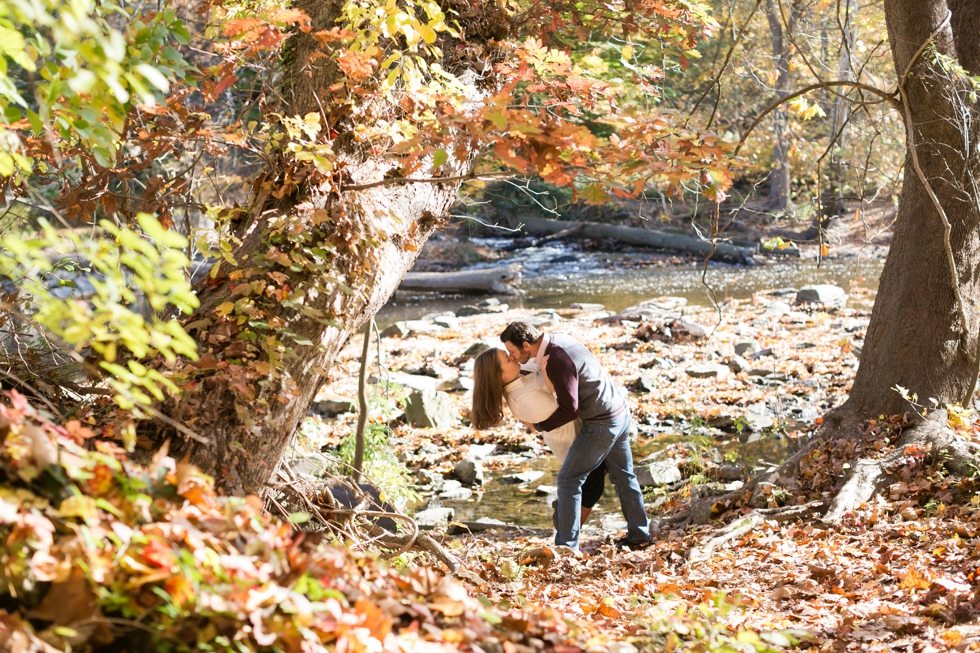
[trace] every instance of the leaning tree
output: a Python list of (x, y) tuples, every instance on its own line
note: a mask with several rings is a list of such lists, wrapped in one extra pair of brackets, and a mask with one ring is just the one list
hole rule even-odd
[[(464, 182), (528, 174), (577, 189), (578, 197), (595, 202), (641, 194), (649, 185), (676, 189), (683, 180), (720, 200), (729, 184), (724, 145), (656, 104), (667, 66), (678, 67), (715, 25), (700, 4), (689, 0), (535, 1), (299, 0), (289, 7), (277, 2), (178, 2), (146, 13), (142, 3), (63, 3), (51, 0), (37, 16), (30, 5), (11, 4), (0, 10), (6, 55), (0, 73), (0, 101), (4, 115), (0, 168), (5, 192), (17, 207), (13, 255), (0, 261), (8, 278), (42, 269), (46, 277), (30, 288), (36, 312), (20, 309), (19, 299), (4, 302), (22, 331), (47, 348), (45, 356), (25, 356), (24, 339), (7, 341), (8, 381), (75, 415), (79, 398), (99, 398), (84, 417), (131, 444), (141, 436), (193, 461), (233, 493), (260, 492), (269, 480), (342, 345), (389, 299), (428, 236), (444, 221)], [(75, 237), (105, 280), (88, 306), (50, 290), (65, 277), (19, 240), (38, 219), (106, 241), (90, 228), (99, 223), (119, 243), (138, 244), (144, 258), (106, 258)], [(138, 276), (153, 309), (145, 324), (128, 314), (116, 267)], [(187, 300), (173, 271), (176, 249), (195, 250), (208, 256), (197, 269), (194, 300)], [(157, 282), (149, 272), (158, 264), (168, 273)], [(47, 226), (45, 246), (56, 240), (58, 230)], [(187, 241), (161, 232), (180, 227)]]

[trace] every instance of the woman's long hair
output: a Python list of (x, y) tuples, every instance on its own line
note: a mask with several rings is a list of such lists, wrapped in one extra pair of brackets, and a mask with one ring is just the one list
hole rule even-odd
[(481, 353), (475, 360), (473, 397), (472, 408), (470, 414), (471, 423), (477, 429), (485, 429), (497, 425), (503, 418), (503, 399), (504, 389), (502, 379), (502, 371), (496, 348), (491, 348)]

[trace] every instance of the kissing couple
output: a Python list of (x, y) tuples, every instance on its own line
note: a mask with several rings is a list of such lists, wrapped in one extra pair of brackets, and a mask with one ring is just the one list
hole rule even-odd
[[(554, 520), (556, 529), (555, 544), (578, 551), (581, 524), (601, 496), (606, 472), (616, 489), (627, 525), (627, 535), (616, 543), (618, 547), (633, 550), (644, 548), (652, 542), (641, 490), (634, 473), (629, 434), (632, 419), (626, 399), (596, 358), (584, 345), (565, 335), (546, 333), (524, 322), (512, 322), (499, 336), (506, 349), (491, 348), (479, 355), (475, 362), (471, 422), (476, 429), (490, 428), (502, 421), (504, 400), (514, 415), (532, 429), (542, 433), (546, 443), (562, 464), (557, 478), (558, 496)], [(530, 374), (521, 371), (534, 358), (538, 369)]]

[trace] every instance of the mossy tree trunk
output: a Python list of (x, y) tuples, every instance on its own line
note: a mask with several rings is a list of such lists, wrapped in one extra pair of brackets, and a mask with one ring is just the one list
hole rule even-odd
[[(322, 182), (315, 174), (305, 175), (287, 162), (280, 171), (265, 170), (253, 183), (254, 206), (236, 222), (237, 244), (231, 253), (234, 264), (223, 263), (218, 274), (199, 283), (200, 308), (184, 324), (199, 343), (199, 362), (179, 361), (173, 368), (183, 393), (162, 408), (169, 419), (159, 420), (160, 436), (170, 436), (176, 456), (187, 456), (230, 493), (259, 493), (269, 483), (334, 360), (351, 335), (383, 306), (412, 265), (423, 242), (440, 224), (457, 198), (458, 183), (400, 183), (346, 191)], [(315, 55), (321, 48), (311, 34), (334, 27), (340, 5), (337, 1), (301, 0), (295, 4), (312, 18), (312, 32), (295, 34), (284, 51), (287, 115), (317, 114), (330, 129), (333, 149), (345, 167), (345, 186), (371, 184), (402, 173), (393, 162), (372, 154), (353, 137), (354, 119), (325, 105), (322, 99), (336, 93), (339, 74), (332, 59)], [(439, 170), (445, 177), (467, 173), (474, 157), (461, 161), (453, 155)], [(188, 437), (186, 429), (173, 428), (174, 421), (185, 425), (200, 437)]]

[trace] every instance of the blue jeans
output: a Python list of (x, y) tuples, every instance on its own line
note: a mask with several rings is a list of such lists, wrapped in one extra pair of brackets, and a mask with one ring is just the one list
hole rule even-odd
[(628, 541), (637, 543), (651, 540), (649, 524), (644, 507), (642, 493), (634, 473), (629, 438), (631, 419), (628, 411), (615, 418), (604, 421), (585, 421), (580, 432), (576, 437), (557, 476), (558, 498), (556, 521), (557, 531), (555, 543), (577, 549), (580, 529), (580, 515), (583, 483), (592, 471), (604, 462), (610, 479), (615, 487), (620, 500), (621, 508), (628, 525)]

